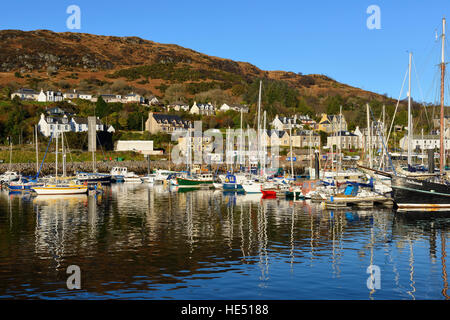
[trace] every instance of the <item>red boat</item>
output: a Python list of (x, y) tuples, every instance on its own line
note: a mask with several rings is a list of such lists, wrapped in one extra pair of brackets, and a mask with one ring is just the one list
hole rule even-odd
[(262, 197), (265, 198), (276, 198), (277, 193), (276, 190), (272, 189), (263, 189), (261, 186), (261, 191), (263, 195)]

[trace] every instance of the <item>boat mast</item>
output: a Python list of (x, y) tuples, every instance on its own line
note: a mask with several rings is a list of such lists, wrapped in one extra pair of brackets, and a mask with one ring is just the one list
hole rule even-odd
[(366, 105), (367, 111), (367, 148), (369, 164), (369, 168), (372, 168), (372, 143), (370, 119), (370, 115), (369, 114), (370, 112), (369, 107), (370, 109), (369, 104)]
[[(261, 156), (262, 158), (262, 172), (264, 177), (266, 174), (266, 140), (265, 138), (262, 144), (262, 151), (263, 151)], [(266, 111), (264, 111), (263, 119), (263, 133), (266, 132)], [(261, 135), (261, 139), (262, 138), (265, 136)]]
[(62, 152), (63, 168), (63, 177), (66, 177), (66, 155), (64, 141), (64, 133), (62, 130), (61, 135)]
[(293, 180), (294, 178), (293, 159), (292, 141), (292, 123), (290, 118), (289, 135), (291, 136), (289, 137), (290, 153), (290, 158), (291, 172), (291, 176)]
[(261, 143), (260, 124), (260, 120), (261, 102), (261, 93), (262, 81), (260, 80), (259, 92), (258, 103), (257, 122), (257, 149), (258, 155), (257, 159), (259, 164), (261, 161)]
[(242, 125), (243, 115), (243, 109), (241, 106), (240, 115), (240, 142), (239, 159), (239, 171), (241, 171), (243, 162), (243, 154), (242, 156), (243, 148), (243, 135), (244, 137)]
[(55, 131), (56, 135), (56, 144), (55, 159), (56, 157), (55, 164), (55, 178), (57, 178), (58, 174), (58, 133), (59, 132)]
[(410, 51), (409, 56), (409, 69), (408, 74), (409, 72), (408, 87), (409, 85), (408, 94), (408, 152), (407, 161), (409, 166), (413, 165), (412, 164), (412, 134), (413, 126), (412, 128), (411, 109), (411, 68), (412, 54)]
[(35, 125), (35, 139), (36, 155), (36, 173), (38, 173), (39, 169), (39, 164), (38, 147), (38, 134), (37, 125)]
[(338, 144), (339, 148), (339, 159), (338, 157), (336, 158), (338, 161), (337, 166), (337, 170), (336, 175), (341, 171), (342, 153), (342, 144), (341, 146), (342, 140), (342, 106), (340, 106), (339, 123), (339, 140)]
[(442, 43), (441, 66), (441, 90), (440, 120), (440, 173), (443, 174), (444, 172), (444, 155), (445, 157), (444, 150), (445, 147), (444, 142), (444, 87), (445, 65), (445, 57), (444, 53), (445, 41), (445, 30), (446, 20), (444, 17), (442, 20)]

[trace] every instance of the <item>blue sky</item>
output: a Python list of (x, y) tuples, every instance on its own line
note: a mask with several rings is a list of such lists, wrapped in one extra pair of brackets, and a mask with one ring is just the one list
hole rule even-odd
[[(19, 29), (24, 30), (47, 29), (59, 32), (70, 31), (66, 26), (68, 15), (65, 10), (70, 4), (78, 5), (81, 10), (81, 29), (75, 31), (102, 35), (135, 36), (163, 43), (174, 43), (207, 54), (251, 63), (264, 70), (282, 70), (295, 72), (325, 74), (341, 82), (396, 98), (398, 97), (408, 62), (408, 50), (413, 52), (417, 74), (413, 72), (412, 93), (415, 100), (433, 102), (438, 98), (437, 91), (438, 78), (437, 67), (440, 57), (440, 42), (434, 39), (437, 30), (440, 34), (442, 17), (450, 18), (450, 2), (446, 0), (434, 0), (428, 1), (410, 0), (382, 1), (378, 0), (316, 1), (293, 0), (285, 1), (245, 0), (213, 1), (177, 1), (173, 0), (155, 1), (52, 0), (35, 2), (18, 0), (3, 3), (0, 15), (0, 29)], [(370, 15), (365, 12), (370, 4), (379, 6), (381, 13), (381, 29), (369, 30), (365, 24)], [(447, 40), (447, 61), (450, 47)]]

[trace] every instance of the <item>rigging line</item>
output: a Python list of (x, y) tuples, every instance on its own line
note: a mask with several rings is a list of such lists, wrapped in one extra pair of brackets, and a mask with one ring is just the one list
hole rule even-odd
[(421, 87), (418, 73), (416, 68), (415, 59), (413, 58), (412, 60), (414, 68), (415, 74), (416, 74), (416, 78), (419, 88), (420, 92), (422, 96), (422, 101), (421, 105), (424, 107), (425, 111), (426, 119), (428, 123), (429, 126), (430, 124), (430, 122), (428, 116), (427, 109), (424, 103), (424, 97), (423, 92)]
[(389, 131), (388, 130), (388, 135), (386, 140), (388, 143), (390, 136), (393, 126), (395, 118), (400, 101), (401, 96), (403, 91), (404, 86), (408, 72), (408, 67), (407, 70), (405, 73), (404, 79), (403, 82), (397, 102), (392, 119)]

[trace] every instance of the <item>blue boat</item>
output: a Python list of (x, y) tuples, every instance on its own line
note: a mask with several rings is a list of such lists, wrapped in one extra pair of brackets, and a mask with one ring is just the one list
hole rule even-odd
[(25, 191), (30, 191), (33, 187), (42, 186), (45, 184), (42, 182), (40, 182), (36, 179), (33, 179), (22, 177), (21, 176), (19, 180), (15, 182), (11, 182), (8, 186), (10, 194), (11, 193), (17, 193)]
[(225, 178), (225, 182), (223, 184), (223, 190), (226, 191), (243, 191), (243, 189), (242, 185), (237, 183), (236, 176), (228, 172)]

